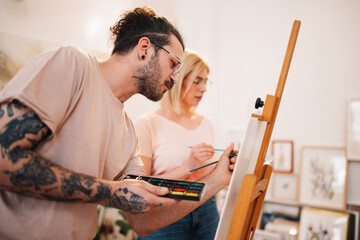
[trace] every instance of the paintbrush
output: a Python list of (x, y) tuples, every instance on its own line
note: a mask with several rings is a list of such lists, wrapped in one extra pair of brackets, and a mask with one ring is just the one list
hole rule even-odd
[[(219, 160), (212, 162), (208, 164), (204, 165), (194, 169), (190, 170), (190, 172), (192, 172), (203, 168), (217, 163), (218, 161)], [(237, 156), (237, 154), (233, 154), (228, 157), (231, 159), (233, 157)], [(214, 149), (214, 151), (224, 151), (226, 150), (220, 149)], [(191, 148), (190, 146), (189, 148)]]

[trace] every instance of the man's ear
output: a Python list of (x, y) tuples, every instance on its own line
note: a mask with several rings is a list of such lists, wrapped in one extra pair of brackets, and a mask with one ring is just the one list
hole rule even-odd
[(148, 50), (150, 47), (151, 43), (150, 39), (146, 37), (142, 37), (138, 42), (137, 47), (138, 51), (138, 55), (141, 60), (142, 60), (146, 59)]

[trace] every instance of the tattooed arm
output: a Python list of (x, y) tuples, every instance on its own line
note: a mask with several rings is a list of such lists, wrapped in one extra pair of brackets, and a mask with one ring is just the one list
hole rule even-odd
[(37, 145), (46, 139), (52, 133), (49, 129), (32, 110), (16, 101), (0, 104), (0, 191), (9, 191), (24, 195), (47, 200), (58, 201), (93, 203), (108, 205), (118, 208), (136, 215), (137, 214), (143, 213), (156, 206), (163, 205), (174, 204), (175, 200), (158, 197), (167, 193), (167, 188), (153, 186), (145, 182), (132, 180), (118, 181), (109, 181), (70, 171), (39, 155), (33, 151)]

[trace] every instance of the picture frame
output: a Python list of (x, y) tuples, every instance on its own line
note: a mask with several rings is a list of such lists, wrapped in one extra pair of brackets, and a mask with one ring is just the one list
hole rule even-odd
[(293, 153), (294, 145), (293, 141), (289, 140), (274, 140), (272, 141), (272, 145), (273, 167), (273, 172), (284, 173), (292, 173), (293, 171)]
[(358, 99), (350, 99), (348, 103), (348, 114), (347, 135), (347, 143), (348, 155), (348, 159), (354, 161), (360, 161), (360, 98)]
[(351, 210), (352, 207), (351, 206), (349, 210), (348, 208), (345, 212), (345, 213), (349, 214), (348, 229), (348, 234), (347, 238), (350, 239), (359, 239), (359, 218), (360, 214), (359, 210)]
[(295, 224), (299, 224), (300, 218), (300, 211), (301, 207), (298, 205), (292, 205), (284, 204), (280, 202), (265, 202), (261, 213), (259, 228), (261, 229), (265, 229), (267, 224), (273, 222), (277, 219), (282, 219), (288, 221), (290, 221)]
[(298, 185), (298, 176), (294, 174), (282, 173), (274, 173), (272, 176), (272, 189), (271, 196), (273, 199), (284, 200), (290, 200), (294, 202), (296, 202), (298, 198), (298, 189), (297, 191)]
[(257, 229), (254, 236), (254, 240), (277, 240), (281, 239), (281, 235), (282, 236), (280, 233), (265, 231), (266, 230)]
[(347, 189), (348, 187), (347, 196), (347, 203), (351, 205), (360, 206), (360, 189), (358, 185), (359, 182), (358, 179), (359, 174), (360, 170), (360, 162), (358, 161), (349, 161), (348, 164), (348, 172), (347, 177), (348, 175), (347, 184), (348, 182)]
[(304, 208), (301, 212), (300, 223), (299, 236), (298, 240), (319, 239), (336, 239), (347, 240), (348, 223), (349, 219), (349, 214), (345, 213), (337, 212), (333, 211), (316, 209), (312, 208)]
[(303, 146), (301, 152), (301, 156), (299, 188), (299, 203), (316, 207), (334, 209), (344, 210), (346, 206), (347, 186), (347, 167), (346, 148), (344, 147), (305, 146)]

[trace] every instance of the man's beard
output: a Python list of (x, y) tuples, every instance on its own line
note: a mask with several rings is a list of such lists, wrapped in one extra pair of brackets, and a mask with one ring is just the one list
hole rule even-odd
[[(155, 54), (151, 59), (149, 63), (145, 66), (139, 67), (134, 74), (133, 78), (137, 79), (137, 86), (139, 93), (143, 95), (150, 100), (155, 101), (159, 101), (162, 97), (166, 90), (162, 92), (162, 84), (160, 79), (162, 71), (160, 67), (158, 54)], [(172, 80), (166, 80), (165, 83), (170, 89), (173, 85)]]

